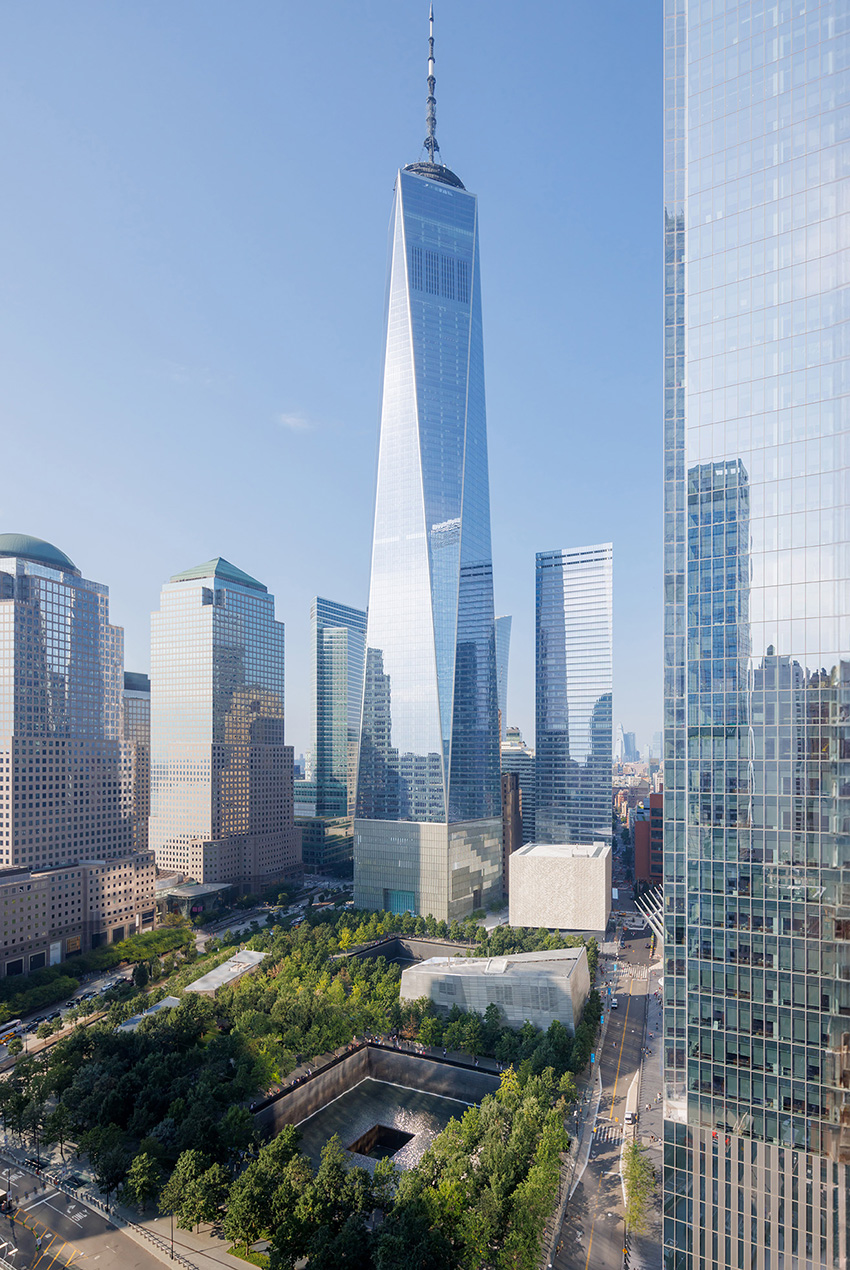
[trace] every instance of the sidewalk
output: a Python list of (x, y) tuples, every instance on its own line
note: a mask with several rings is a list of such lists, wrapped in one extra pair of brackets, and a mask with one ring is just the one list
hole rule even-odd
[[(541, 1242), (542, 1253), (541, 1266), (551, 1268), (555, 1241), (562, 1227), (567, 1206), (586, 1169), (593, 1141), (593, 1134), (602, 1096), (600, 1065), (594, 1062), (589, 1064), (588, 1068), (577, 1082), (578, 1096), (574, 1111), (565, 1124), (570, 1137), (570, 1150), (562, 1155), (557, 1205), (548, 1218)], [(597, 1056), (601, 1053), (607, 1032), (610, 1010), (604, 1008), (602, 1029), (596, 1041), (595, 1052)], [(599, 963), (594, 984), (604, 1001), (605, 975), (611, 970)]]
[(661, 965), (653, 964), (648, 982), (647, 1013), (644, 1044), (650, 1052), (640, 1066), (639, 1116), (636, 1138), (646, 1149), (648, 1157), (656, 1169), (657, 1183), (654, 1207), (646, 1235), (632, 1237), (631, 1270), (661, 1270), (662, 1219), (661, 1170), (663, 1155), (663, 1102), (658, 1098), (663, 1086), (662, 1005), (655, 997)]
[[(72, 1164), (64, 1161), (54, 1152), (41, 1151), (42, 1170), (40, 1178), (23, 1188), (14, 1182), (11, 1193), (15, 1203), (31, 1198), (43, 1190), (57, 1188), (77, 1203), (86, 1208), (162, 1261), (173, 1266), (182, 1266), (184, 1270), (209, 1270), (223, 1266), (244, 1270), (245, 1263), (242, 1259), (231, 1256), (226, 1250), (229, 1244), (218, 1227), (202, 1228), (199, 1234), (173, 1229), (173, 1259), (171, 1218), (140, 1214), (134, 1209), (114, 1203), (107, 1208), (104, 1197), (91, 1178), (87, 1160), (74, 1160)], [(33, 1156), (26, 1148), (11, 1145), (11, 1135), (6, 1134), (6, 1142), (0, 1149), (0, 1160), (7, 1167), (25, 1167), (24, 1160)], [(71, 1172), (84, 1178), (88, 1186), (77, 1189), (66, 1184), (63, 1180)]]

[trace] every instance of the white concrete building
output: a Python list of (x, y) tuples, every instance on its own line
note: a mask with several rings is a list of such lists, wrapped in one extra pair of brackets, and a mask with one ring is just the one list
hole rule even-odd
[(597, 842), (592, 844), (549, 844), (531, 843), (512, 853), (509, 863), (509, 922), (511, 926), (604, 932), (611, 909), (612, 866), (612, 849), (609, 844)]
[(581, 947), (489, 958), (459, 957), (435, 957), (403, 970), (399, 995), (402, 1001), (428, 998), (447, 1013), (455, 1004), (463, 1010), (483, 1014), (492, 1002), (497, 1005), (508, 1025), (519, 1028), (526, 1020), (544, 1031), (557, 1018), (572, 1035), (590, 990), (590, 981), (586, 950)]

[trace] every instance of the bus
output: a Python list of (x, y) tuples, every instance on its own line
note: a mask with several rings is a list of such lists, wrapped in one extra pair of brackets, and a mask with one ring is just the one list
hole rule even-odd
[(6, 1045), (13, 1038), (22, 1034), (24, 1030), (24, 1025), (20, 1019), (16, 1019), (0, 1025), (0, 1045)]

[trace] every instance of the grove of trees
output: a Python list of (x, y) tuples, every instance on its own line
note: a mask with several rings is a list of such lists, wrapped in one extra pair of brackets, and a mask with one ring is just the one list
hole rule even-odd
[[(545, 932), (498, 929), (489, 936), (472, 922), (441, 928), (427, 919), (313, 911), (296, 931), (274, 926), (249, 941), (269, 954), (259, 970), (211, 999), (187, 993), (176, 1008), (147, 1017), (132, 1032), (114, 1024), (205, 967), (187, 967), (155, 990), (110, 1006), (108, 1019), (75, 1031), (38, 1056), (23, 1056), (0, 1088), (0, 1114), (7, 1129), (34, 1142), (78, 1145), (88, 1156), (101, 1189), (146, 1209), (156, 1204), (184, 1228), (220, 1219), (234, 1244), (246, 1247), (262, 1236), (270, 1239), (270, 1270), (286, 1270), (306, 1254), (310, 1270), (334, 1266), (414, 1269), (531, 1266), (557, 1190), (559, 1153), (569, 1144), (563, 1126), (567, 1104), (576, 1097), (575, 1076), (588, 1062), (601, 1015), (599, 995), (592, 991), (574, 1039), (557, 1020), (543, 1033), (526, 1024), (519, 1032), (506, 1026), (494, 1005), (484, 1017), (455, 1010), (441, 1018), (430, 1001), (399, 1002), (400, 969), (381, 958), (340, 957), (340, 951), (401, 928), (470, 940), (479, 956), (563, 946), (560, 939)], [(298, 1151), (298, 1132), (288, 1129), (263, 1146), (248, 1104), (297, 1066), (366, 1034), (394, 1034), (427, 1044), (493, 1055), (507, 1066), (499, 1091), (449, 1124), (416, 1168), (399, 1175), (389, 1162), (379, 1162), (373, 1174), (347, 1166), (341, 1143), (331, 1139), (316, 1170)], [(377, 1207), (386, 1217), (373, 1232), (366, 1219)], [(226, 946), (213, 944), (211, 962), (226, 955)], [(593, 969), (598, 953), (593, 944), (587, 950)]]

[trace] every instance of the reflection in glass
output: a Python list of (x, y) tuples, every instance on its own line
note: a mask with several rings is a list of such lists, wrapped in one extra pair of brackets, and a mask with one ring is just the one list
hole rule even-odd
[(538, 553), (536, 571), (536, 783), (535, 835), (538, 843), (587, 843), (610, 840), (612, 793), (612, 545)]
[(229, 883), (257, 889), (295, 869), (301, 861), (293, 819), (293, 751), (284, 744), (284, 627), (274, 619), (274, 600), (263, 584), (220, 558), (175, 576), (163, 587), (160, 610), (152, 615), (151, 790), (150, 844), (160, 867), (175, 870), (199, 883)]
[(476, 198), (440, 165), (419, 164), (398, 173), (390, 235), (390, 261), (382, 407), (355, 831), (356, 902), (370, 908), (388, 907), (413, 894), (415, 909), (440, 917), (461, 916), (500, 888), (501, 820), (498, 717)]
[[(747, 3), (688, 7), (666, 0), (665, 369), (665, 1031), (665, 1270), (690, 1266), (716, 1247), (716, 1263), (749, 1265), (773, 1247), (781, 1263), (848, 1265), (847, 1225), (831, 1218), (844, 1208), (850, 1151), (850, 744), (847, 671), (850, 649), (847, 489), (850, 287), (844, 258), (850, 191), (850, 146), (841, 125), (850, 37), (840, 3), (763, 8)], [(693, 1202), (716, 1179), (719, 1166), (746, 1160), (747, 1182), (765, 1215), (753, 1220), (741, 1186), (720, 1186), (713, 1205)]]

